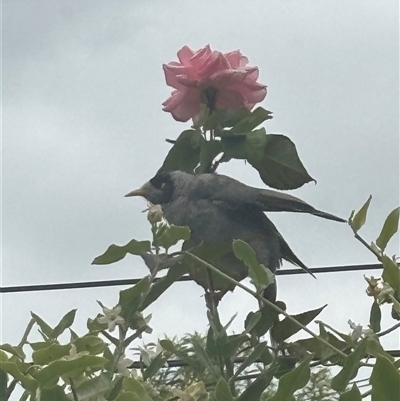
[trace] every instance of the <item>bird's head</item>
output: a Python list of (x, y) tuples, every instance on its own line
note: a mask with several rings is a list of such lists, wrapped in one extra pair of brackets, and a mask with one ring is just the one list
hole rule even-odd
[(159, 204), (168, 203), (171, 199), (174, 188), (172, 179), (170, 173), (167, 173), (160, 171), (149, 181), (144, 184), (141, 188), (134, 190), (125, 195), (125, 197), (138, 196), (142, 196), (148, 201), (154, 204)]

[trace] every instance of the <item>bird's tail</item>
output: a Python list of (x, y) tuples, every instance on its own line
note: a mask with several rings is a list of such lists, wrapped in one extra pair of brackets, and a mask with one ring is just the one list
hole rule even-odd
[(315, 276), (309, 269), (295, 254), (280, 234), (279, 237), (279, 243), (281, 251), (282, 258), (296, 266), (300, 267), (301, 268), (307, 272), (315, 278)]
[(343, 219), (332, 214), (317, 210), (316, 208), (315, 210), (310, 213), (313, 214), (313, 215), (324, 218), (330, 220), (341, 222), (347, 222), (347, 220)]

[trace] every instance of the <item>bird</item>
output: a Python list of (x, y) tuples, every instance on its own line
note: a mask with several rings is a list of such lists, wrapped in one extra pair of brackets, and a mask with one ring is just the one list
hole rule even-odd
[[(240, 239), (249, 244), (255, 252), (258, 261), (275, 273), (285, 260), (307, 271), (307, 267), (294, 253), (276, 227), (264, 212), (286, 212), (307, 213), (330, 220), (341, 222), (345, 220), (332, 214), (321, 211), (300, 199), (288, 194), (272, 190), (252, 187), (226, 175), (209, 173), (195, 175), (182, 171), (164, 171), (160, 169), (155, 176), (138, 189), (129, 192), (125, 197), (141, 196), (151, 203), (160, 205), (164, 216), (169, 223), (180, 226), (188, 226), (191, 232), (190, 239), (183, 244), (183, 249), (191, 249), (193, 253), (198, 255), (238, 281), (243, 280), (248, 274), (248, 270), (244, 263), (235, 257), (232, 247), (233, 240)], [(189, 268), (189, 273), (195, 281), (206, 289), (209, 284), (203, 267), (192, 261)], [(216, 275), (213, 275), (214, 290), (219, 290), (223, 295), (234, 287)], [(276, 284), (268, 286), (263, 295), (273, 303), (276, 299)]]

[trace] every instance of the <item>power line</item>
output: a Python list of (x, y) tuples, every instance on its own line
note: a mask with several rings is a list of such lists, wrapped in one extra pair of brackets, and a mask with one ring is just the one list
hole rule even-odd
[[(134, 285), (138, 283), (141, 279), (120, 279), (116, 280), (89, 281), (85, 282), (64, 283), (50, 284), (28, 285), (0, 287), (0, 293), (8, 293), (31, 292), (41, 291), (60, 290), (105, 287), (117, 286)], [(314, 274), (339, 272), (360, 271), (382, 269), (382, 264), (365, 264), (363, 265), (348, 265), (342, 266), (320, 267), (310, 268), (309, 270)], [(289, 275), (306, 274), (308, 273), (301, 269), (281, 269), (276, 272), (277, 275)], [(193, 281), (190, 277), (185, 275), (176, 281), (184, 282), (187, 281)], [(156, 281), (160, 280), (162, 278), (157, 278)]]

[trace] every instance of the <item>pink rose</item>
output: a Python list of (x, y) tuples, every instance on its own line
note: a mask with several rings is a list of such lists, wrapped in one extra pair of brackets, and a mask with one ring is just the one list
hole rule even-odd
[(201, 104), (206, 104), (212, 112), (217, 109), (239, 109), (243, 107), (250, 109), (265, 98), (267, 91), (266, 86), (256, 82), (260, 73), (257, 67), (247, 67), (248, 60), (239, 50), (226, 53), (213, 51), (209, 45), (195, 52), (185, 45), (177, 54), (179, 62), (174, 61), (163, 65), (167, 85), (175, 88), (171, 95), (163, 104), (163, 110), (171, 113), (175, 120), (185, 122), (199, 115)]

